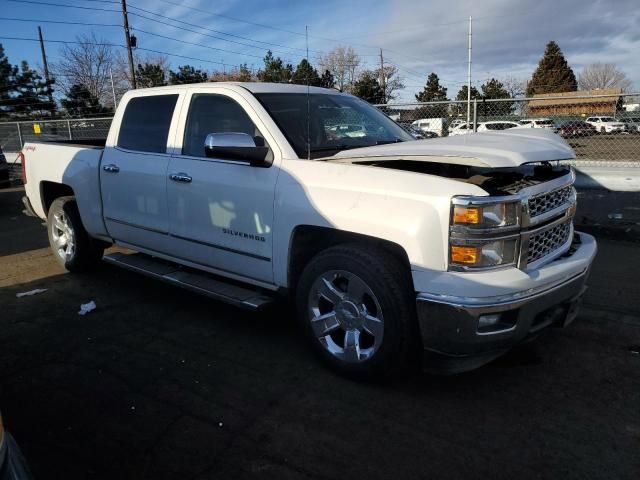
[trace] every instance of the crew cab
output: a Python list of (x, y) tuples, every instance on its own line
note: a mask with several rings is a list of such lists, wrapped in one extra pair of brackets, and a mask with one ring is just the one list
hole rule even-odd
[[(129, 91), (121, 100), (105, 143), (27, 143), (22, 151), (27, 209), (47, 221), (51, 247), (57, 260), (71, 272), (87, 270), (99, 264), (106, 246), (116, 244), (131, 250), (103, 256), (107, 262), (253, 310), (264, 308), (280, 295), (294, 299), (299, 321), (311, 347), (327, 365), (346, 375), (356, 377), (387, 376), (416, 364), (416, 353), (421, 351), (425, 369), (437, 372), (458, 372), (478, 367), (553, 325), (566, 325), (574, 319), (597, 246), (591, 235), (575, 232), (572, 222), (576, 206), (573, 170), (561, 161), (576, 156), (564, 140), (546, 130), (520, 129), (417, 141), (376, 108), (353, 96), (325, 88), (262, 83), (207, 83)], [(360, 134), (355, 136), (338, 125), (358, 125)]]

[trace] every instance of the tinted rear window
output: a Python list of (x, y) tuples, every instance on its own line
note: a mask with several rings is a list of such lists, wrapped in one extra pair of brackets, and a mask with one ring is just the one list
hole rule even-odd
[(171, 121), (178, 96), (177, 94), (140, 97), (134, 98), (128, 102), (122, 121), (118, 137), (118, 147), (138, 151), (158, 153), (166, 153), (168, 135)]

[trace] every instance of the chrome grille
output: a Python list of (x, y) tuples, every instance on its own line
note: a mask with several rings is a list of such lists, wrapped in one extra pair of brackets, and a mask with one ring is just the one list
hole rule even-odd
[(570, 185), (552, 191), (533, 196), (528, 201), (529, 214), (530, 218), (534, 218), (557, 208), (570, 201), (574, 191), (573, 187)]
[(529, 239), (529, 244), (527, 256), (527, 263), (529, 264), (538, 260), (552, 253), (562, 246), (570, 240), (572, 219), (532, 235)]

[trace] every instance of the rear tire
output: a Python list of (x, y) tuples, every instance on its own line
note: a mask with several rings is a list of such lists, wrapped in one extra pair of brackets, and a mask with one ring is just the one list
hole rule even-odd
[(415, 309), (415, 296), (411, 283), (410, 272), (394, 257), (384, 250), (353, 245), (345, 245), (330, 248), (316, 255), (305, 268), (301, 276), (296, 293), (298, 319), (313, 349), (325, 364), (340, 374), (357, 379), (380, 379), (408, 371), (409, 361), (413, 359), (418, 351), (419, 339)]
[(55, 199), (49, 209), (47, 219), (47, 227), (50, 246), (58, 263), (70, 272), (86, 272), (94, 269), (100, 264), (104, 251), (104, 244), (97, 240), (92, 239), (85, 230), (80, 217), (76, 202), (74, 197), (67, 196)]

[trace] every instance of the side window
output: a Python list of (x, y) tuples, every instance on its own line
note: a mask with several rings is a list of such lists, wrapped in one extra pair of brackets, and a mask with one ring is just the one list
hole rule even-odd
[(213, 94), (194, 94), (191, 100), (183, 142), (182, 155), (205, 157), (204, 143), (207, 135), (213, 133), (245, 133), (253, 137), (257, 146), (265, 146), (264, 139), (243, 108), (235, 101), (225, 96)]
[(117, 146), (126, 149), (145, 152), (160, 153), (166, 153), (169, 130), (178, 95), (172, 94), (170, 95), (161, 95), (138, 97), (131, 99), (127, 104), (120, 127)]

